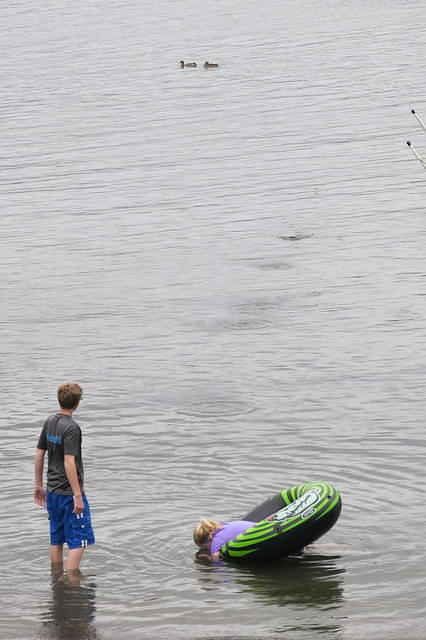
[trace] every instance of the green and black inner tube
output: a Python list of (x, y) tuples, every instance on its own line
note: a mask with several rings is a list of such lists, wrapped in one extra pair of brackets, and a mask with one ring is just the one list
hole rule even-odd
[(332, 485), (322, 482), (311, 482), (283, 490), (256, 507), (241, 519), (257, 523), (221, 547), (220, 554), (223, 558), (239, 562), (272, 561), (288, 555), (310, 544), (329, 531), (339, 518), (342, 504), (340, 494)]

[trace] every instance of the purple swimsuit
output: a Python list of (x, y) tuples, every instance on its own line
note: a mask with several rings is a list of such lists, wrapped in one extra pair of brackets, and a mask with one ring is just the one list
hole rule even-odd
[(212, 539), (210, 545), (210, 552), (214, 553), (220, 550), (221, 546), (235, 537), (250, 527), (256, 524), (254, 521), (234, 521), (221, 523), (221, 529), (217, 530)]

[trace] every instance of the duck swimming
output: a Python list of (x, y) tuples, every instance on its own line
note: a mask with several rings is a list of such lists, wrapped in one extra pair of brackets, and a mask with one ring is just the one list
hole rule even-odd
[(207, 61), (203, 64), (204, 68), (215, 68), (219, 67), (219, 64), (215, 63), (210, 63)]
[(194, 62), (185, 63), (182, 59), (180, 62), (180, 66), (181, 68), (188, 67), (195, 67), (198, 65)]

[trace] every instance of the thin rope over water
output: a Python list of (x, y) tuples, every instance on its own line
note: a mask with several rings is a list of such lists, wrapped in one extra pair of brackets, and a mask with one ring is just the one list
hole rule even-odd
[[(426, 169), (426, 162), (423, 158), (416, 150), (412, 145), (410, 141), (407, 141), (407, 144), (411, 149), (416, 158), (417, 158), (424, 168)], [(424, 131), (426, 131), (426, 126), (424, 122), (414, 109), (412, 109), (411, 112), (415, 117), (418, 122)]]

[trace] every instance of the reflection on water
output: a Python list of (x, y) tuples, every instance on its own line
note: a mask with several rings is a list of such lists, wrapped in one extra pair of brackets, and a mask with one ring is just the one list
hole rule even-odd
[(36, 636), (36, 640), (96, 640), (100, 638), (94, 626), (96, 608), (95, 604), (96, 598), (96, 586), (93, 580), (89, 580), (81, 574), (67, 575), (57, 569), (52, 569), (51, 584), (52, 590), (51, 597), (47, 609), (42, 614), (42, 627)]
[[(277, 563), (267, 566), (262, 565), (238, 566), (228, 564), (224, 562), (212, 564), (205, 553), (201, 552), (196, 553), (196, 564), (199, 571), (198, 579), (202, 589), (206, 591), (214, 591), (222, 588), (223, 584), (232, 582), (239, 593), (254, 595), (257, 601), (263, 605), (288, 606), (317, 611), (337, 609), (344, 603), (343, 584), (345, 569), (336, 565), (341, 556), (325, 556), (314, 550), (313, 552), (286, 558)], [(328, 621), (320, 625), (323, 631), (334, 632), (341, 630), (341, 625)], [(306, 629), (306, 621), (299, 627), (293, 624), (293, 630)], [(288, 627), (274, 631), (289, 631)]]

